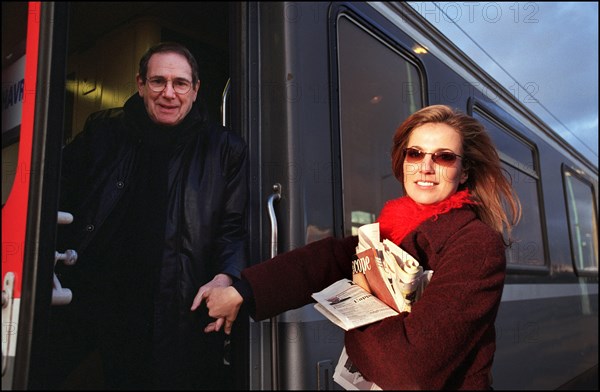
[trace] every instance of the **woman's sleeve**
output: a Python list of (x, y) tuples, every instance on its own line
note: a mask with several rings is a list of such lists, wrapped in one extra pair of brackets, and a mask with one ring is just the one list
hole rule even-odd
[(255, 308), (253, 318), (258, 321), (277, 315), (285, 311), (301, 307), (313, 301), (311, 294), (321, 290), (339, 279), (352, 277), (351, 266), (351, 260), (357, 244), (357, 237), (347, 237), (343, 239), (329, 237), (312, 243), (302, 247), (282, 254), (246, 269), (242, 273), (242, 278), (248, 281), (252, 290)]

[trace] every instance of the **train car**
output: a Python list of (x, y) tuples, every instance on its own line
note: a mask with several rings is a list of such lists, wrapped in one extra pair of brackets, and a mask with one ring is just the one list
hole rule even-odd
[[(374, 221), (385, 201), (400, 196), (403, 191), (391, 171), (390, 144), (394, 130), (411, 112), (430, 104), (447, 104), (481, 119), (495, 142), (504, 166), (523, 204), (523, 219), (513, 234), (519, 241), (507, 250), (507, 277), (497, 321), (497, 349), (493, 369), (494, 389), (598, 389), (598, 164), (587, 159), (405, 2), (3, 2), (2, 253), (3, 298), (2, 389), (47, 389), (42, 369), (56, 353), (48, 352), (48, 318), (55, 307), (68, 306), (69, 292), (54, 275), (54, 263), (69, 261), (68, 249), (56, 249), (57, 224), (69, 222), (58, 210), (61, 148), (80, 131), (90, 113), (121, 106), (136, 90), (137, 61), (148, 47), (160, 41), (177, 40), (191, 48), (200, 65), (201, 93), (211, 116), (240, 134), (248, 142), (250, 157), (250, 264), (328, 236), (353, 235), (359, 226)], [(260, 322), (241, 316), (232, 339), (232, 388), (253, 390), (342, 389), (331, 378), (343, 345), (343, 332), (309, 305)], [(101, 389), (104, 385), (97, 355), (91, 354), (62, 384), (62, 388)]]

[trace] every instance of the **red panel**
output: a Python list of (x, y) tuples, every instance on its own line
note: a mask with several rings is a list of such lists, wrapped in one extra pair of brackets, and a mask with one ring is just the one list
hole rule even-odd
[(9, 271), (15, 274), (14, 298), (21, 298), (21, 293), (23, 262), (31, 168), (31, 159), (35, 106), (37, 76), (41, 2), (29, 2), (28, 11), (24, 84), (24, 92), (20, 133), (20, 141), (17, 168), (13, 186), (6, 203), (2, 209), (2, 269), (3, 275)]

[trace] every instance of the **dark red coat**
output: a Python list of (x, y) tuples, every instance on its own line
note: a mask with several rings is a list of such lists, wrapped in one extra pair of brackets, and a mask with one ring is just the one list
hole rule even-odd
[[(346, 333), (345, 344), (348, 354), (365, 378), (372, 380), (384, 389), (486, 389), (490, 387), (490, 373), (495, 350), (495, 333), (494, 324), (501, 297), (505, 275), (505, 249), (501, 235), (479, 220), (467, 206), (426, 221), (406, 236), (400, 245), (417, 259), (423, 267), (434, 271), (432, 279), (421, 298), (412, 308), (412, 313), (404, 313)], [(351, 278), (351, 256), (355, 253), (356, 237), (341, 239), (327, 238), (281, 255), (243, 271), (241, 276), (251, 284), (255, 306), (254, 319), (261, 320), (312, 302), (311, 294), (342, 278)]]

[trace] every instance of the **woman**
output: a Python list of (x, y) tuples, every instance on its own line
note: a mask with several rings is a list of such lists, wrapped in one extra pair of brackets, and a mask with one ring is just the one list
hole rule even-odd
[[(416, 258), (424, 268), (434, 270), (433, 278), (411, 311), (345, 333), (345, 347), (350, 358), (365, 378), (385, 389), (490, 389), (492, 364), (495, 350), (495, 320), (501, 297), (505, 275), (505, 243), (503, 233), (510, 235), (510, 228), (520, 219), (520, 203), (502, 172), (498, 155), (483, 126), (473, 118), (441, 104), (424, 108), (411, 115), (398, 129), (393, 138), (392, 163), (395, 176), (403, 185), (406, 196), (386, 203), (378, 219), (382, 239), (390, 239)], [(240, 281), (227, 288), (216, 288), (197, 292), (192, 311), (205, 299), (210, 316), (218, 319), (206, 327), (205, 332), (217, 331), (224, 325), (228, 334), (242, 304), (248, 302), (254, 320), (261, 320), (312, 302), (311, 294), (342, 278), (352, 278), (351, 259), (357, 244), (356, 236), (342, 239), (327, 238), (286, 253), (244, 270)], [(505, 212), (503, 205), (509, 206), (510, 216)]]

